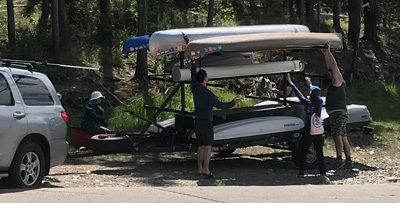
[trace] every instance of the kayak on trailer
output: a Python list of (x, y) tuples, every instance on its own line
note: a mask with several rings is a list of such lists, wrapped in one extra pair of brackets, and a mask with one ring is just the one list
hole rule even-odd
[(145, 51), (149, 50), (149, 42), (150, 36), (148, 35), (143, 35), (145, 36), (140, 36), (132, 38), (128, 40), (124, 43), (123, 50), (123, 54), (127, 54), (137, 52)]
[[(237, 78), (238, 77), (248, 77), (265, 75), (274, 74), (286, 73), (297, 72), (302, 72), (304, 69), (304, 63), (298, 60), (292, 61), (287, 61), (264, 63), (260, 63), (237, 65), (231, 65), (204, 67), (200, 67), (206, 71), (209, 79)], [(184, 81), (191, 81), (191, 74), (190, 69), (183, 69), (175, 68), (172, 73), (172, 78), (175, 82)]]
[(185, 52), (185, 57), (191, 55), (195, 55), (199, 56), (223, 51), (224, 53), (239, 52), (249, 52), (271, 50), (292, 50), (301, 49), (320, 48), (324, 48), (329, 40), (331, 43), (331, 49), (341, 49), (343, 45), (342, 39), (342, 35), (337, 33), (269, 33), (267, 34), (252, 34), (229, 36), (208, 38), (192, 41), (187, 45)]
[[(201, 60), (201, 64), (202, 68), (210, 67), (214, 67), (229, 66), (233, 64), (238, 65), (246, 65), (253, 64), (254, 62), (253, 53), (249, 52), (245, 52), (247, 53), (230, 53), (214, 55), (206, 55), (208, 56), (202, 58)], [(180, 59), (178, 58), (174, 60), (165, 64), (164, 71), (168, 72), (172, 72), (174, 69), (178, 69), (181, 67), (180, 64)], [(187, 68), (190, 68), (190, 65), (187, 65)]]
[(254, 25), (250, 26), (221, 27), (186, 28), (166, 30), (162, 31), (158, 31), (151, 35), (149, 45), (149, 49), (153, 57), (160, 57), (174, 53), (181, 52), (185, 51), (187, 44), (192, 41), (206, 38), (215, 37), (220, 37), (234, 35), (252, 34), (261, 33), (309, 33), (310, 31), (308, 27), (303, 25)]

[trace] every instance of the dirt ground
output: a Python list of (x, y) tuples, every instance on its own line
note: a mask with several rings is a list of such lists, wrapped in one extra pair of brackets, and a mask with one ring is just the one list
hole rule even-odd
[[(158, 153), (136, 154), (123, 154), (81, 158), (69, 157), (63, 165), (52, 168), (49, 175), (44, 180), (43, 187), (113, 187), (146, 186), (227, 186), (240, 185), (255, 186), (278, 185), (295, 185), (318, 184), (319, 178), (317, 170), (307, 171), (306, 177), (302, 178), (296, 177), (297, 170), (291, 159), (291, 155), (289, 151), (276, 150), (265, 147), (252, 147), (237, 150), (229, 157), (221, 158), (214, 156), (211, 163), (211, 169), (216, 179), (206, 179), (196, 176), (196, 166), (195, 153)], [(354, 147), (353, 152), (354, 167), (350, 169), (341, 169), (335, 172), (331, 171), (327, 174), (333, 184), (363, 184), (400, 182), (400, 148), (389, 149), (379, 146), (370, 146), (365, 148)], [(325, 151), (326, 160), (328, 169), (334, 164), (334, 152), (332, 144), (326, 144)]]

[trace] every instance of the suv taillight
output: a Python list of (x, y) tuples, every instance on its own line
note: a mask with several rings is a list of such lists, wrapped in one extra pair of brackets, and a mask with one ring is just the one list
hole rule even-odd
[(61, 116), (65, 123), (68, 125), (69, 121), (69, 118), (67, 113), (63, 111), (61, 112)]

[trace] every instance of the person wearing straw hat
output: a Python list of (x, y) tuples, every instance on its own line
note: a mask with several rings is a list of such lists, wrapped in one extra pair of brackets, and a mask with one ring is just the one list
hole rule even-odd
[(104, 111), (100, 106), (100, 104), (103, 100), (105, 98), (102, 94), (102, 93), (98, 91), (94, 91), (91, 95), (91, 99), (89, 101), (86, 105), (84, 111), (84, 115), (81, 124), (81, 128), (86, 131), (93, 134), (100, 134), (105, 133), (105, 130), (100, 127), (107, 127), (108, 123), (106, 122), (102, 116)]

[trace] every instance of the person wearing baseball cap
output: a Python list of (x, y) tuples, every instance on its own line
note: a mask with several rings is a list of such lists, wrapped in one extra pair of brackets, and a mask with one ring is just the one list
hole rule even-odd
[(106, 122), (102, 116), (104, 111), (101, 107), (100, 105), (103, 100), (105, 98), (102, 94), (102, 93), (98, 91), (94, 91), (93, 93), (92, 91), (91, 97), (89, 101), (86, 105), (84, 111), (84, 115), (81, 124), (81, 129), (93, 134), (101, 134), (105, 133), (105, 130), (100, 127), (107, 127), (108, 123)]

